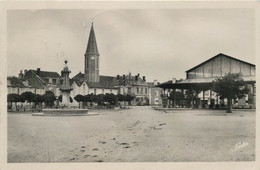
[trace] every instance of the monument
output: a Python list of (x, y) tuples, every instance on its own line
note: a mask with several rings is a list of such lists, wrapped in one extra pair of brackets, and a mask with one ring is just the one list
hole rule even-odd
[(33, 116), (82, 116), (87, 115), (88, 111), (88, 109), (76, 109), (71, 107), (70, 97), (70, 93), (73, 89), (70, 85), (69, 81), (69, 77), (70, 71), (67, 65), (68, 61), (66, 59), (65, 61), (65, 65), (62, 71), (61, 72), (61, 79), (62, 81), (60, 89), (62, 98), (61, 104), (60, 105), (61, 107), (57, 109), (42, 109), (43, 113), (38, 114), (40, 113), (33, 114)]
[(65, 61), (65, 65), (62, 71), (61, 72), (61, 76), (62, 82), (61, 87), (60, 89), (62, 98), (61, 105), (62, 106), (66, 108), (70, 108), (71, 103), (70, 100), (70, 92), (74, 89), (70, 86), (69, 79), (69, 75), (71, 71), (69, 70), (67, 65), (68, 61), (66, 59)]

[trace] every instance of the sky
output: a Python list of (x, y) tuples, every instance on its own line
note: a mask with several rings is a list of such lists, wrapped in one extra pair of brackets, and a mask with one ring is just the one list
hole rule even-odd
[(7, 17), (7, 72), (8, 76), (18, 76), (20, 70), (40, 68), (45, 71), (55, 71), (60, 73), (64, 65), (64, 60), (68, 59), (68, 66), (71, 71), (70, 78), (79, 72), (84, 72), (84, 54), (86, 50), (88, 38), (92, 22), (93, 22), (98, 48), (100, 55), (100, 75), (104, 75), (113, 76), (131, 73), (133, 75), (140, 73), (141, 76), (146, 76), (147, 81), (157, 80), (160, 82), (171, 80), (172, 78), (185, 79), (185, 71), (218, 54), (223, 53), (250, 63), (255, 64), (255, 17), (254, 10), (250, 9), (146, 9), (111, 10), (76, 9), (48, 9), (44, 10), (8, 10)]

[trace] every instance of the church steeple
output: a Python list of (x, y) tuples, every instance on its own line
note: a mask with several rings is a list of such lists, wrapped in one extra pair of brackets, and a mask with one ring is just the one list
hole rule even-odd
[(86, 54), (95, 54), (99, 55), (98, 48), (97, 49), (97, 44), (94, 30), (93, 25), (93, 21), (92, 24), (89, 37), (88, 43), (86, 51), (85, 55)]
[(88, 81), (89, 82), (99, 82), (99, 53), (98, 51), (96, 39), (94, 30), (93, 23), (92, 24), (89, 37), (86, 51), (84, 57), (85, 55), (85, 70), (84, 79)]

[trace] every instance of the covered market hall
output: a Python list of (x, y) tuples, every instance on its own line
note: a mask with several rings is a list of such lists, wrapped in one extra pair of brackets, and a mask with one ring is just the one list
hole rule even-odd
[(175, 90), (180, 91), (184, 94), (188, 90), (197, 91), (198, 93), (197, 97), (192, 100), (191, 107), (196, 108), (206, 108), (210, 107), (214, 108), (223, 106), (224, 108), (226, 101), (220, 99), (217, 93), (212, 90), (213, 83), (212, 82), (218, 78), (222, 77), (229, 73), (240, 73), (241, 77), (244, 81), (249, 89), (249, 93), (244, 98), (232, 101), (233, 107), (244, 108), (255, 108), (256, 90), (255, 65), (235, 58), (221, 53), (205, 61), (186, 71), (186, 79), (179, 81), (174, 80), (165, 82), (157, 86), (164, 90), (163, 103), (164, 107), (170, 106), (168, 98), (170, 92)]

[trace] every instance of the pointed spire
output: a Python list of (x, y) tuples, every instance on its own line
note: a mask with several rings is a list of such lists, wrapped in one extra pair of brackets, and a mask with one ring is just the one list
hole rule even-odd
[(96, 41), (95, 34), (93, 26), (93, 21), (92, 24), (89, 37), (88, 43), (86, 51), (86, 54), (99, 54)]

